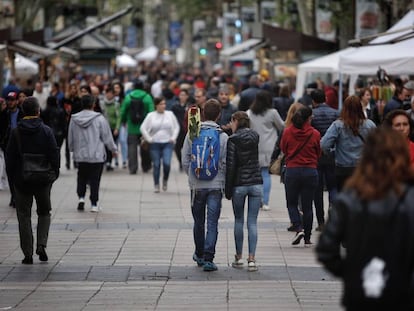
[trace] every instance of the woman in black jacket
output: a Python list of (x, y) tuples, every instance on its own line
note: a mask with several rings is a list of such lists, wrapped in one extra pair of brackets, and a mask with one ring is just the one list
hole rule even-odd
[(66, 136), (67, 125), (66, 120), (66, 114), (63, 108), (59, 107), (57, 98), (53, 96), (49, 96), (47, 99), (47, 105), (45, 109), (41, 113), (41, 118), (45, 124), (49, 126), (52, 130), (59, 148), (60, 149), (63, 143), (63, 141)]
[(236, 249), (235, 261), (231, 264), (235, 268), (242, 268), (243, 264), (242, 259), (244, 215), (244, 205), (246, 197), (248, 197), (248, 205), (247, 220), (249, 252), (248, 259), (248, 271), (257, 271), (257, 266), (255, 260), (255, 255), (257, 240), (257, 218), (261, 203), (263, 188), (263, 184), (258, 157), (258, 151), (259, 135), (253, 130), (249, 128), (250, 122), (249, 118), (246, 112), (238, 111), (233, 114), (231, 120), (231, 127), (234, 134), (230, 136), (227, 145), (225, 194), (227, 199), (232, 199), (233, 210), (235, 218), (234, 233)]
[[(399, 132), (379, 127), (367, 136), (362, 155), (353, 175), (346, 182), (344, 192), (339, 194), (330, 212), (330, 216), (321, 236), (316, 250), (318, 258), (331, 273), (343, 279), (344, 285), (343, 303), (347, 310), (414, 310), (414, 211), (413, 207), (414, 195), (414, 171), (410, 163), (410, 157), (406, 139)], [(341, 244), (346, 245), (346, 252), (341, 250)]]

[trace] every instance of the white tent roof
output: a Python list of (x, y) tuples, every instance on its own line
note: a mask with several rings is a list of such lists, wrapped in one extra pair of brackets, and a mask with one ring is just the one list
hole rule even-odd
[(147, 48), (146, 48), (135, 56), (135, 59), (139, 61), (151, 61), (156, 59), (157, 58), (159, 49), (155, 46), (151, 46)]
[(16, 53), (15, 56), (14, 62), (15, 66), (16, 76), (23, 76), (25, 77), (37, 74), (39, 71), (39, 67), (37, 63), (29, 59), (18, 53)]
[(137, 66), (137, 62), (134, 58), (129, 55), (125, 53), (124, 53), (121, 55), (116, 56), (116, 66), (119, 67), (135, 67)]
[[(412, 32), (413, 36), (406, 40), (391, 44), (390, 43), (386, 44), (367, 46), (357, 48), (351, 53), (345, 55), (341, 55), (339, 61), (339, 69), (341, 73), (350, 74), (367, 74), (365, 75), (375, 74), (379, 67), (383, 68), (388, 74), (410, 74), (414, 73), (414, 32), (411, 30), (406, 33)], [(389, 31), (395, 30), (414, 25), (414, 11), (410, 11), (402, 20), (392, 27)], [(386, 42), (397, 37), (401, 36), (402, 33), (396, 33), (379, 37), (369, 43), (377, 43)]]

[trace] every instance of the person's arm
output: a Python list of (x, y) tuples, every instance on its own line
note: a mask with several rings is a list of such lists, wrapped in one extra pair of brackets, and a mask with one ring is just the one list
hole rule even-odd
[(235, 145), (231, 139), (230, 138), (227, 142), (226, 166), (225, 190), (225, 197), (230, 200), (232, 198), (234, 185), (234, 180), (236, 176), (237, 164), (237, 159), (236, 155), (237, 151)]
[(106, 147), (114, 153), (118, 152), (117, 151), (117, 147), (114, 141), (110, 127), (108, 122), (103, 115), (99, 116), (101, 124), (100, 128), (101, 128), (100, 138)]
[(182, 160), (182, 164), (184, 172), (188, 175), (189, 173), (189, 169), (191, 158), (191, 142), (189, 139), (189, 138), (188, 134), (186, 134), (182, 148), (181, 152)]
[(127, 122), (127, 115), (129, 110), (130, 104), (130, 95), (129, 95), (124, 98), (124, 99), (121, 106), (121, 123), (124, 124)]
[(173, 113), (169, 111), (168, 114), (171, 120), (173, 128), (172, 135), (172, 143), (176, 144), (175, 143), (180, 131), (180, 127), (178, 122), (177, 119)]
[(51, 164), (52, 167), (55, 172), (57, 177), (59, 176), (60, 162), (60, 150), (57, 144), (56, 140), (52, 131), (49, 127), (46, 132), (47, 133), (47, 137), (46, 138), (48, 142), (47, 145), (47, 153), (48, 159)]
[(73, 130), (74, 132), (74, 124), (73, 119), (71, 119), (69, 124), (68, 133), (68, 145), (69, 151), (74, 152), (74, 135)]
[(7, 175), (13, 179), (16, 174), (17, 162), (20, 158), (19, 153), (19, 149), (17, 145), (16, 132), (15, 134), (16, 129), (11, 131), (10, 135), (6, 149), (5, 156), (5, 160)]
[(140, 127), (140, 130), (142, 135), (147, 142), (152, 143), (152, 136), (150, 135), (151, 129), (152, 120), (153, 114), (150, 113), (146, 115), (146, 116)]
[(322, 138), (320, 142), (322, 151), (326, 154), (330, 154), (331, 150), (335, 145), (335, 143), (338, 137), (338, 128), (335, 120), (330, 126), (323, 137)]
[(280, 115), (278, 111), (275, 108), (275, 117), (274, 124), (279, 133), (282, 131), (283, 131), (285, 125), (283, 120)]

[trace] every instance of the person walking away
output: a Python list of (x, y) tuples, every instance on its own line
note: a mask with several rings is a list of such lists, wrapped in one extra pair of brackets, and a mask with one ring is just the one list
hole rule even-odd
[(138, 169), (138, 148), (141, 136), (140, 127), (147, 114), (154, 110), (153, 100), (150, 94), (144, 91), (144, 83), (140, 80), (134, 80), (134, 90), (127, 94), (121, 106), (121, 123), (127, 124), (128, 138), (127, 136), (128, 148), (128, 168), (130, 174), (136, 174)]
[(261, 169), (261, 173), (263, 181), (263, 192), (261, 204), (263, 210), (269, 210), (269, 200), (271, 188), (271, 178), (269, 174), (269, 166), (272, 153), (279, 134), (283, 131), (284, 123), (281, 117), (276, 109), (272, 108), (272, 99), (271, 95), (268, 91), (262, 90), (257, 93), (256, 98), (249, 110), (246, 110), (250, 120), (250, 128), (259, 134), (259, 164)]
[[(342, 304), (348, 310), (413, 310), (414, 302), (414, 289), (412, 279), (414, 271), (414, 212), (412, 205), (414, 198), (414, 173), (406, 140), (401, 133), (381, 127), (370, 132), (366, 138), (366, 142), (354, 173), (347, 181), (342, 192), (337, 197), (324, 230), (321, 234), (316, 250), (317, 258), (329, 272), (342, 280), (343, 284)], [(346, 252), (342, 251), (341, 244), (346, 244)]]
[(365, 118), (360, 101), (359, 97), (353, 95), (346, 98), (339, 119), (332, 123), (321, 140), (321, 148), (325, 154), (330, 154), (335, 147), (335, 173), (337, 192), (341, 191), (345, 182), (352, 174), (360, 157), (365, 140), (370, 130), (376, 127), (373, 121)]
[[(312, 116), (312, 109), (306, 106), (299, 109), (292, 117), (292, 125), (286, 128), (283, 133), (280, 144), (281, 149), (285, 155), (286, 159), (286, 172), (285, 177), (286, 197), (289, 215), (296, 232), (291, 245), (298, 245), (303, 237), (305, 241), (305, 246), (312, 246), (311, 235), (313, 220), (312, 202), (318, 183), (317, 163), (321, 153), (320, 144), (320, 133), (312, 127), (310, 123)], [(298, 209), (299, 197), (301, 201), (303, 217), (301, 217)]]
[[(200, 134), (190, 141), (190, 133), (187, 133), (182, 150), (183, 169), (188, 175), (188, 179), (191, 192), (191, 208), (194, 221), (193, 232), (195, 251), (193, 255), (193, 259), (199, 266), (203, 266), (203, 271), (213, 271), (217, 270), (217, 265), (213, 262), (215, 255), (215, 250), (218, 234), (218, 220), (220, 215), (225, 182), (226, 154), (228, 135), (221, 131), (217, 121), (220, 116), (221, 107), (219, 102), (214, 99), (209, 99), (204, 106), (204, 113), (205, 121), (201, 123)], [(207, 232), (204, 230), (207, 222)], [(210, 141), (209, 146), (207, 146), (207, 141)]]
[(258, 92), (261, 90), (262, 83), (260, 78), (259, 75), (253, 74), (255, 75), (250, 76), (249, 81), (249, 87), (241, 92), (240, 95), (240, 99), (238, 107), (239, 112), (240, 111), (247, 111), (250, 107), (254, 101)]
[[(119, 133), (118, 138), (121, 152), (122, 162), (122, 168), (125, 169), (127, 168), (128, 151), (127, 142), (127, 132), (126, 125), (121, 123), (119, 130)], [(114, 97), (116, 102), (120, 103), (121, 107), (120, 111), (121, 109), (122, 111), (122, 104), (125, 96), (124, 95), (124, 88), (121, 82), (117, 81), (112, 83), (112, 87), (114, 92)]]
[(163, 180), (162, 187), (163, 191), (167, 191), (171, 162), (173, 148), (179, 133), (180, 127), (176, 118), (171, 111), (166, 111), (166, 103), (164, 98), (154, 98), (155, 107), (155, 111), (148, 113), (140, 128), (143, 137), (150, 145), (150, 153), (153, 166), (154, 192), (159, 193), (160, 191), (160, 173), (161, 159), (163, 164)]
[[(18, 123), (24, 116), (22, 109), (17, 106), (17, 92), (9, 92), (6, 98), (7, 108), (3, 110), (0, 114), (0, 147), (5, 155), (6, 165), (6, 172), (7, 170), (7, 159), (6, 150), (11, 130), (17, 127)], [(15, 207), (15, 192), (13, 184), (14, 175), (7, 174), (8, 182), (11, 195), (9, 206), (11, 207)]]
[(39, 257), (39, 261), (48, 261), (48, 256), (46, 252), (49, 230), (51, 219), (51, 202), (50, 197), (53, 180), (45, 181), (37, 180), (34, 182), (28, 182), (23, 179), (23, 154), (27, 153), (44, 156), (50, 164), (56, 179), (59, 175), (60, 161), (60, 153), (53, 133), (51, 129), (43, 123), (39, 117), (40, 113), (40, 107), (38, 101), (35, 97), (27, 97), (22, 104), (22, 109), (24, 112), (24, 117), (19, 123), (17, 127), (12, 130), (6, 152), (7, 172), (10, 176), (14, 176), (15, 201), (19, 228), (20, 245), (24, 255), (23, 264), (33, 264), (33, 238), (31, 218), (31, 213), (33, 198), (36, 200), (37, 212), (38, 217), (37, 228), (36, 253)]
[[(104, 106), (104, 115), (108, 122), (110, 127), (113, 139), (116, 145), (118, 145), (118, 140), (120, 124), (121, 119), (120, 114), (120, 104), (116, 101), (114, 91), (112, 87), (108, 87), (106, 90), (105, 95), (103, 102)], [(106, 171), (113, 171), (112, 162), (113, 158), (112, 155), (112, 151), (106, 147)], [(116, 157), (115, 162), (115, 166), (118, 166), (118, 160)]]
[[(329, 206), (331, 206), (335, 198), (337, 191), (336, 191), (335, 168), (335, 159), (334, 152), (324, 154), (324, 152), (319, 159), (317, 168), (318, 172), (318, 186), (315, 192), (314, 199), (315, 212), (318, 224), (316, 231), (322, 231), (325, 222), (324, 201), (323, 194), (325, 186), (329, 194)], [(323, 137), (331, 124), (339, 117), (339, 113), (334, 109), (328, 106), (325, 102), (325, 92), (321, 89), (315, 89), (311, 94), (313, 109), (313, 116), (311, 124), (315, 129), (319, 131), (321, 137)]]
[(67, 135), (66, 130), (67, 132), (66, 116), (65, 112), (62, 108), (58, 106), (58, 102), (57, 98), (53, 96), (49, 96), (47, 99), (46, 109), (42, 110), (40, 116), (44, 123), (51, 128), (55, 138), (57, 145), (60, 151), (62, 144), (63, 146), (63, 141)]
[(278, 112), (282, 119), (283, 120), (285, 120), (290, 106), (292, 105), (294, 101), (292, 97), (291, 98), (290, 90), (288, 85), (282, 85), (280, 88), (278, 97), (273, 98), (273, 106)]
[(248, 262), (248, 271), (257, 271), (257, 267), (255, 257), (257, 241), (257, 217), (262, 202), (263, 186), (263, 182), (259, 160), (259, 134), (250, 128), (250, 122), (247, 112), (240, 111), (233, 114), (231, 121), (231, 125), (233, 133), (229, 138), (227, 144), (226, 171), (225, 194), (226, 198), (232, 200), (233, 210), (235, 219), (234, 228), (234, 235), (236, 250), (235, 258), (232, 264), (233, 268), (242, 268), (243, 264), (242, 260), (243, 242), (244, 208), (246, 198), (248, 198), (247, 225), (248, 231), (248, 244), (249, 252), (247, 260)]
[(88, 183), (90, 186), (90, 190), (91, 212), (98, 212), (100, 208), (98, 207), (100, 181), (103, 168), (106, 158), (105, 146), (111, 150), (116, 156), (117, 148), (112, 137), (111, 130), (107, 121), (102, 114), (92, 111), (94, 99), (91, 95), (85, 95), (80, 98), (83, 107), (82, 111), (72, 116), (69, 127), (68, 139), (70, 151), (72, 151), (74, 159), (78, 164), (77, 187), (77, 193), (79, 200), (77, 210), (84, 211), (86, 188)]

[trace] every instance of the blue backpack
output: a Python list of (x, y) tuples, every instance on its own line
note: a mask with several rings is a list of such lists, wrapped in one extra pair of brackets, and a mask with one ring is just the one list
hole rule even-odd
[(197, 179), (202, 180), (211, 180), (217, 175), (218, 171), (219, 162), (220, 154), (220, 138), (219, 136), (220, 132), (218, 129), (212, 128), (205, 129), (201, 128), (199, 136), (195, 137), (192, 142), (191, 159), (191, 169)]

